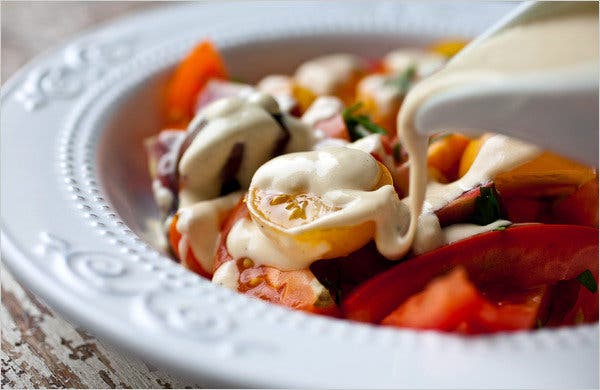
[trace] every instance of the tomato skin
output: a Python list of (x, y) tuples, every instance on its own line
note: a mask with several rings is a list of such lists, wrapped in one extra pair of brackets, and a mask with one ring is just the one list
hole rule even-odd
[(180, 261), (182, 265), (201, 276), (208, 279), (212, 279), (212, 270), (204, 270), (190, 248), (188, 248), (187, 253), (183, 256), (179, 252), (179, 243), (182, 238), (181, 234), (176, 228), (178, 217), (177, 213), (173, 217), (169, 226), (168, 237), (169, 244), (176, 258)]
[(250, 219), (249, 212), (244, 201), (245, 197), (242, 197), (236, 207), (232, 211), (229, 216), (225, 221), (222, 228), (216, 254), (214, 260), (214, 270), (218, 269), (223, 263), (234, 260), (227, 250), (226, 242), (228, 234), (239, 219), (246, 218)]
[(475, 286), (480, 289), (493, 284), (506, 286), (507, 291), (511, 289), (520, 290), (554, 283), (558, 281), (572, 279), (588, 268), (598, 280), (598, 230), (586, 227), (566, 225), (550, 225), (532, 224), (511, 227), (503, 231), (494, 231), (478, 235), (412, 258), (369, 280), (354, 290), (342, 304), (342, 309), (346, 317), (359, 321), (378, 323), (397, 306), (412, 295), (421, 291), (430, 280), (447, 272), (458, 265), (463, 265)]
[(594, 227), (598, 227), (599, 216), (598, 205), (598, 189), (599, 189), (597, 177), (581, 185), (573, 194), (567, 197), (556, 205), (553, 210), (553, 221), (560, 223), (566, 223)]
[(314, 127), (319, 129), (323, 131), (329, 138), (333, 138), (345, 140), (349, 142), (351, 141), (349, 133), (347, 127), (343, 118), (341, 114), (337, 114), (331, 117), (320, 121), (316, 123)]
[(213, 44), (209, 41), (202, 41), (182, 61), (177, 68), (167, 87), (166, 98), (167, 121), (171, 127), (180, 128), (185, 128), (193, 116), (196, 100), (199, 93), (207, 82), (212, 78), (223, 79), (227, 79), (227, 72), (223, 61)]
[(459, 133), (452, 133), (432, 141), (427, 152), (427, 166), (436, 168), (443, 176), (446, 182), (452, 182), (457, 179), (460, 163), (463, 153), (469, 144), (471, 140), (465, 136)]
[(467, 318), (482, 307), (484, 302), (476, 288), (467, 280), (466, 271), (459, 266), (447, 275), (434, 280), (428, 284), (425, 290), (410, 297), (391, 313), (383, 319), (381, 324), (418, 329), (431, 329), (447, 331), (455, 330), (460, 325), (464, 318)]
[[(476, 198), (480, 196), (481, 187), (476, 187), (466, 192), (445, 206), (435, 212), (441, 226), (444, 227), (453, 224), (467, 222), (475, 213), (476, 209), (475, 204)], [(483, 186), (493, 188), (493, 184), (490, 183)]]
[(476, 334), (525, 329), (531, 329), (535, 324), (540, 312), (545, 294), (548, 288), (544, 286), (518, 293), (505, 294), (502, 300), (498, 301), (490, 300), (482, 295), (468, 278), (466, 272), (462, 266), (458, 266), (448, 274), (437, 278), (427, 284), (425, 290), (412, 296), (404, 302), (390, 314), (383, 319), (382, 324), (386, 325), (419, 329), (427, 329), (468, 334)]
[(340, 311), (332, 300), (322, 302), (316, 296), (310, 284), (316, 279), (310, 270), (302, 270), (282, 271), (269, 266), (255, 265), (251, 260), (247, 267), (243, 261), (252, 259), (234, 259), (227, 250), (227, 236), (237, 221), (243, 218), (250, 219), (250, 214), (243, 197), (226, 220), (221, 231), (221, 236), (214, 262), (216, 270), (226, 262), (235, 261), (240, 274), (237, 291), (277, 304), (312, 313), (340, 317)]

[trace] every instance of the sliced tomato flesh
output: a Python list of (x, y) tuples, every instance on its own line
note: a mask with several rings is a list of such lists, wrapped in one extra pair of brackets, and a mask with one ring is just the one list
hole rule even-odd
[(184, 59), (177, 68), (173, 76), (168, 83), (166, 94), (166, 111), (168, 125), (177, 128), (185, 128), (193, 116), (197, 97), (201, 90), (210, 79), (227, 79), (227, 72), (223, 60), (213, 44), (209, 41), (203, 41), (194, 48)]
[(582, 226), (529, 224), (511, 227), (503, 231), (494, 231), (482, 234), (466, 239), (407, 260), (365, 282), (351, 293), (342, 303), (342, 310), (346, 317), (359, 321), (378, 323), (403, 302), (413, 295), (423, 290), (428, 282), (461, 264), (466, 270), (470, 279), (478, 289), (485, 291), (486, 286), (497, 285), (505, 286), (505, 291), (520, 291), (539, 286), (556, 284), (558, 281), (576, 278), (582, 272), (589, 269), (598, 281), (598, 230)]
[(168, 235), (169, 244), (173, 253), (183, 266), (203, 277), (211, 280), (212, 274), (212, 270), (205, 270), (195, 256), (192, 250), (188, 248), (187, 252), (185, 254), (179, 253), (179, 243), (182, 238), (182, 234), (177, 229), (178, 216), (176, 213), (173, 217), (169, 226)]
[(496, 302), (485, 297), (478, 290), (468, 279), (467, 273), (463, 267), (458, 266), (448, 274), (435, 279), (428, 284), (425, 290), (412, 296), (382, 320), (382, 324), (387, 325), (417, 329), (427, 329), (470, 334), (491, 333), (501, 331), (508, 331), (532, 328), (536, 323), (546, 290), (545, 286), (518, 293), (513, 293), (504, 297), (502, 301)]
[(467, 280), (466, 271), (459, 267), (447, 275), (434, 280), (429, 284), (425, 290), (410, 297), (390, 314), (383, 319), (381, 324), (420, 329), (432, 329), (450, 331), (455, 330), (464, 320), (480, 309), (484, 302), (475, 286)]
[(244, 218), (251, 218), (243, 198), (223, 225), (220, 241), (215, 259), (215, 270), (227, 262), (235, 261), (239, 274), (237, 291), (280, 305), (308, 312), (339, 317), (339, 309), (327, 290), (316, 291), (313, 287), (317, 279), (310, 270), (298, 270), (284, 271), (268, 266), (254, 264), (252, 259), (234, 259), (226, 248), (227, 236), (237, 221)]

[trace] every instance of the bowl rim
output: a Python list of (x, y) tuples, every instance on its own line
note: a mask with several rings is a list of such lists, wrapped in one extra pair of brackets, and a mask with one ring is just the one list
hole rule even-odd
[[(106, 253), (116, 256), (128, 256), (128, 249), (134, 248), (136, 257), (149, 258), (142, 273), (136, 277), (162, 274), (163, 280), (140, 300), (156, 299), (156, 291), (165, 288), (173, 294), (173, 281), (189, 282), (190, 293), (210, 293), (215, 301), (213, 306), (233, 303), (225, 319), (197, 318), (198, 313), (192, 312), (191, 323), (179, 313), (165, 312), (164, 302), (158, 304), (157, 313), (136, 314), (136, 318), (152, 322), (152, 315), (176, 317), (170, 325), (174, 334), (198, 330), (193, 326), (207, 327), (206, 321), (216, 321), (213, 337), (228, 338), (226, 326), (239, 327), (239, 319), (233, 326), (227, 322), (232, 315), (250, 318), (267, 315), (270, 329), (318, 338), (327, 333), (334, 345), (350, 341), (356, 348), (370, 351), (371, 344), (381, 347), (402, 346), (409, 352), (424, 348), (431, 352), (441, 349), (455, 353), (474, 351), (487, 352), (492, 350), (510, 354), (521, 349), (523, 345), (536, 350), (543, 344), (555, 349), (556, 339), (564, 343), (558, 350), (569, 350), (592, 344), (591, 352), (598, 351), (598, 325), (582, 326), (570, 329), (544, 330), (531, 334), (522, 333), (481, 337), (474, 340), (458, 336), (428, 332), (388, 329), (341, 320), (313, 316), (266, 304), (212, 285), (173, 264), (165, 267), (164, 256), (139, 240), (133, 232), (127, 234), (127, 228), (105, 199), (99, 200), (105, 192), (97, 180), (98, 172), (93, 168), (94, 142), (98, 140), (102, 113), (110, 111), (129, 90), (158, 71), (174, 64), (198, 37), (198, 31), (182, 34), (157, 45), (151, 44), (136, 57), (121, 63), (69, 102), (66, 108), (59, 108), (68, 114), (66, 124), (59, 126), (57, 152), (59, 156), (61, 191), (70, 192), (80, 211), (77, 217), (95, 215), (88, 210), (106, 209), (98, 218), (91, 217), (94, 231), (105, 237), (103, 245), (88, 250), (52, 234), (42, 234), (42, 255), (55, 254), (63, 263), (74, 264), (70, 276), (90, 266), (85, 260), (95, 256), (100, 258)], [(183, 366), (172, 352), (165, 360), (156, 355), (165, 347), (155, 348), (139, 338), (131, 323), (113, 315), (111, 324), (100, 319), (88, 296), (68, 292), (69, 301), (65, 300), (64, 280), (57, 281), (56, 276), (65, 274), (64, 264), (55, 274), (43, 273), (17, 238), (12, 235), (4, 217), (5, 202), (1, 222), (2, 251), (7, 266), (16, 277), (67, 317), (111, 341), (189, 376), (194, 376), (197, 367)], [(194, 363), (203, 363), (201, 379), (209, 383), (263, 386), (337, 384), (333, 378), (327, 378), (325, 382), (280, 376), (268, 379), (259, 371), (251, 373), (244, 369), (225, 367), (205, 359)], [(37, 66), (93, 36), (101, 34), (111, 27), (136, 25), (163, 14), (165, 10), (150, 10), (140, 15), (130, 16), (82, 34), (77, 40), (61, 44), (37, 57), (14, 75), (2, 86), (1, 97), (4, 102), (34, 73)], [(212, 346), (223, 359), (248, 363), (247, 350), (266, 348), (269, 355), (273, 343), (267, 336), (253, 346), (253, 339), (246, 337), (247, 346), (228, 342)], [(224, 47), (283, 34), (293, 35), (292, 28), (282, 26), (266, 34), (259, 29), (255, 36), (249, 35), (242, 39), (234, 33), (228, 42), (226, 35), (215, 36), (217, 43)], [(119, 270), (99, 261), (91, 266), (93, 272), (104, 273), (107, 278), (120, 278)], [(144, 70), (140, 75), (115, 89), (114, 82), (121, 79), (128, 71), (139, 66)], [(347, 31), (370, 31), (379, 27), (360, 21), (347, 27)], [(177, 6), (166, 11), (174, 18), (182, 13), (198, 9), (193, 6)], [(397, 386), (420, 387), (424, 382), (383, 382), (381, 386)], [(320, 32), (311, 25), (314, 21), (298, 29), (295, 33), (316, 35)], [(73, 161), (89, 165), (88, 175), (68, 167)], [(122, 223), (119, 235), (114, 237), (114, 229), (105, 228), (108, 223)], [(218, 12), (214, 4), (206, 3), (201, 5), (205, 13)], [(362, 12), (365, 6), (359, 3), (349, 3), (351, 12)], [(312, 2), (297, 2), (306, 13)], [(139, 299), (129, 303), (132, 310), (139, 310)], [(458, 382), (469, 387), (485, 382)], [(339, 31), (339, 21), (326, 27)], [(123, 246), (121, 232), (132, 244)], [(107, 291), (102, 289), (93, 293), (100, 297)], [(445, 382), (434, 381), (428, 385), (436, 387)], [(190, 308), (189, 299), (183, 301), (185, 310)], [(82, 191), (86, 195), (84, 200), (76, 199)], [(132, 264), (142, 264), (138, 261), (124, 266), (127, 271)], [(384, 33), (391, 26), (379, 26)], [(392, 8), (394, 3), (379, 3)], [(415, 27), (407, 24), (406, 32)], [(124, 34), (117, 30), (113, 37)], [(162, 61), (156, 61), (157, 53), (161, 56)], [(146, 334), (161, 334), (155, 330)], [(154, 67), (149, 67), (148, 62), (154, 62)], [(123, 328), (115, 332), (115, 326)], [(415, 379), (424, 379), (416, 374)]]

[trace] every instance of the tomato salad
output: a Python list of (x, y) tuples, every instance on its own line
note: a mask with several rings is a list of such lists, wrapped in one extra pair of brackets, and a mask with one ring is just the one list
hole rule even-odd
[(154, 193), (161, 211), (169, 247), (175, 259), (189, 269), (224, 286), (273, 303), (308, 312), (395, 327), (476, 334), (598, 322), (598, 177), (596, 169), (495, 133), (472, 138), (455, 131), (431, 136), (427, 150), (428, 192), (439, 194), (426, 199), (411, 248), (399, 252), (396, 237), (407, 229), (406, 206), (409, 190), (410, 161), (396, 132), (396, 117), (406, 94), (415, 84), (440, 69), (465, 43), (457, 41), (440, 42), (428, 48), (400, 48), (379, 59), (366, 59), (350, 54), (333, 54), (312, 59), (300, 65), (293, 75), (268, 75), (254, 86), (234, 80), (213, 43), (204, 40), (176, 68), (165, 90), (163, 131), (146, 142)]

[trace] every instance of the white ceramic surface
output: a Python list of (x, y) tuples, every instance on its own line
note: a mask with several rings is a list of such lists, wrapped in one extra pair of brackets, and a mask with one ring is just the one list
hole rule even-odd
[(156, 249), (151, 223), (157, 211), (151, 200), (141, 139), (157, 130), (158, 93), (168, 71), (196, 41), (209, 35), (223, 51), (234, 74), (251, 81), (268, 72), (290, 70), (304, 58), (321, 53), (345, 50), (368, 56), (380, 55), (396, 46), (426, 44), (439, 37), (475, 35), (515, 5), (507, 3), (452, 3), (350, 2), (201, 3), (142, 13), (82, 35), (32, 61), (3, 86), (1, 116), (1, 221), (3, 262), (26, 285), (69, 318), (112, 343), (212, 386), (338, 387), (401, 388), (598, 387), (598, 325), (471, 338), (436, 333), (388, 329), (303, 314), (257, 301), (215, 286), (178, 266)]

